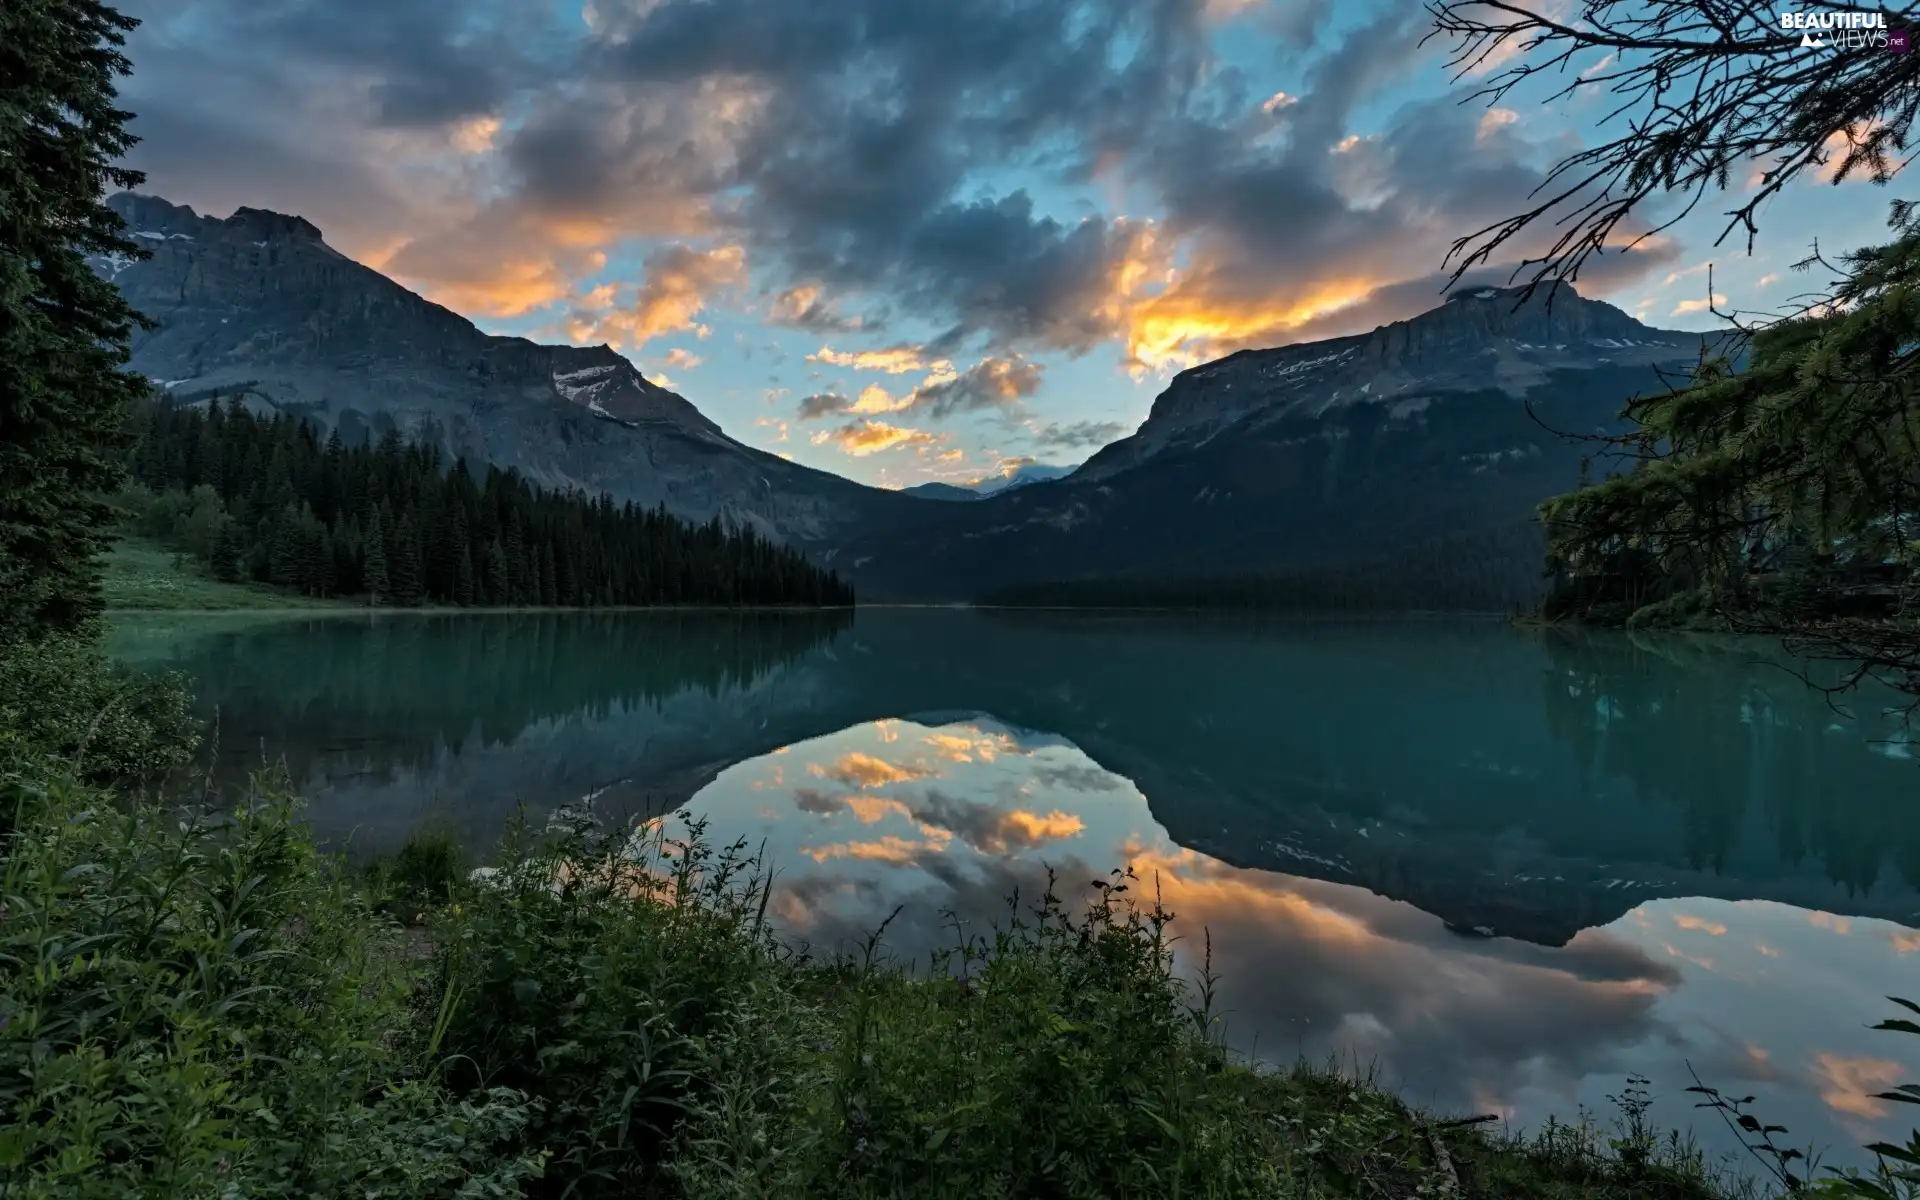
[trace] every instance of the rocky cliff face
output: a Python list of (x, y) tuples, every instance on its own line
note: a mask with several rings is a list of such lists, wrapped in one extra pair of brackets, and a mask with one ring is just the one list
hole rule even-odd
[(1464, 291), (1428, 313), (1357, 336), (1236, 354), (1177, 375), (1136, 433), (1104, 448), (1071, 476), (940, 509), (907, 539), (882, 530), (852, 538), (841, 550), (870, 594), (929, 599), (976, 595), (998, 585), (1140, 574), (1161, 577), (1231, 575), (1386, 560), (1408, 548), (1526, 523), (1541, 500), (1575, 485), (1586, 444), (1560, 435), (1614, 430), (1624, 400), (1683, 376), (1703, 351), (1702, 336), (1649, 328), (1615, 308), (1562, 289), (1549, 308), (1544, 291), (1522, 305), (1514, 289)]
[(241, 394), (249, 403), (294, 413), (352, 440), (395, 429), (438, 445), (445, 454), (517, 469), (543, 486), (603, 492), (700, 521), (719, 515), (800, 545), (897, 519), (923, 503), (796, 465), (733, 441), (686, 399), (651, 382), (612, 348), (551, 345), (492, 335), (331, 248), (312, 224), (299, 217), (243, 207), (222, 221), (154, 197), (125, 193), (109, 200), (152, 259), (104, 258), (94, 262), (157, 327), (134, 337), (133, 364), (184, 403)]
[(1446, 394), (1495, 390), (1521, 399), (1559, 371), (1583, 371), (1601, 367), (1684, 368), (1697, 358), (1700, 336), (1652, 329), (1611, 305), (1583, 298), (1566, 286), (1555, 292), (1544, 288), (1522, 302), (1523, 289), (1478, 288), (1455, 292), (1437, 309), (1359, 335), (1268, 350), (1248, 350), (1181, 372), (1156, 401), (1147, 420), (1135, 434), (1103, 449), (1076, 474), (1081, 481), (1110, 477), (1166, 451), (1199, 447), (1221, 432), (1251, 420), (1256, 424), (1325, 416), (1345, 407), (1378, 406), (1390, 420), (1404, 420)]

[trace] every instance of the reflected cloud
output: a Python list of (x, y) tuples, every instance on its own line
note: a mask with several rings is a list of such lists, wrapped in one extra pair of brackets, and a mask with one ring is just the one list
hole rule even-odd
[(1815, 1057), (1814, 1074), (1822, 1087), (1821, 1098), (1833, 1110), (1857, 1117), (1878, 1118), (1887, 1115), (1888, 1103), (1875, 1097), (1872, 1093), (1888, 1090), (1900, 1083), (1906, 1071), (1900, 1064), (1885, 1059), (1848, 1057), (1824, 1052)]
[(1686, 914), (1679, 914), (1674, 917), (1674, 924), (1681, 929), (1702, 932), (1716, 936), (1724, 935), (1727, 931), (1727, 926), (1722, 923)]
[(875, 788), (930, 777), (937, 772), (917, 765), (904, 765), (891, 763), (875, 755), (860, 751), (850, 751), (832, 763), (810, 763), (807, 768), (808, 773), (818, 778), (830, 779), (848, 786), (863, 788)]
[(919, 840), (890, 836), (874, 840), (845, 842), (816, 847), (801, 847), (799, 852), (817, 863), (825, 863), (838, 857), (897, 866), (916, 864), (924, 854), (943, 852), (951, 835), (939, 830), (942, 835)]
[(958, 732), (948, 731), (927, 734), (922, 741), (941, 757), (951, 762), (964, 763), (976, 761), (991, 762), (1003, 754), (1017, 754), (1022, 752), (1020, 745), (1011, 735), (1004, 733), (991, 733), (970, 727), (961, 727)]

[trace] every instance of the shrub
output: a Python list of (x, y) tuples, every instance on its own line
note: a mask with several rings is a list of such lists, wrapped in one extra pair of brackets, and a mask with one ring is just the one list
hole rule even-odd
[(760, 916), (765, 890), (739, 845), (715, 853), (696, 824), (686, 840), (668, 841), (657, 822), (632, 832), (600, 833), (563, 817), (537, 838), (512, 834), (501, 865), (448, 912), (441, 927), (440, 988), (458, 1000), (446, 1025), (443, 1047), (450, 1081), (466, 1089), (509, 1088), (540, 1096), (545, 1103), (528, 1128), (529, 1144), (551, 1152), (553, 1169), (534, 1194), (623, 1197), (660, 1184), (671, 1133), (695, 1081), (703, 1044), (736, 1028), (739, 1004), (769, 982), (769, 966), (779, 953)]
[(81, 780), (100, 783), (150, 782), (189, 762), (198, 740), (198, 725), (191, 713), (191, 696), (178, 674), (149, 675), (112, 663), (88, 633), (82, 637), (61, 637), (0, 647), (0, 773), (53, 757), (68, 759)]
[(456, 1100), (420, 1078), (432, 1044), (411, 1003), (412, 980), (390, 924), (377, 919), (337, 865), (318, 856), (288, 802), (271, 796), (218, 817), (123, 800), (52, 768), (0, 779), (0, 803), (11, 818), (0, 849), (5, 911), (0, 926), (0, 1193), (32, 1197), (223, 1196), (505, 1196), (539, 1169), (538, 1155), (498, 1155), (495, 1146), (519, 1135), (533, 1107), (523, 1096), (495, 1090)]

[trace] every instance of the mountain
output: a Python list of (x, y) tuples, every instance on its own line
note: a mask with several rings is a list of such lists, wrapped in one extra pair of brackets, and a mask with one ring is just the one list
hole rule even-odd
[(1617, 430), (1619, 409), (1631, 395), (1660, 387), (1698, 362), (1704, 335), (1655, 329), (1565, 286), (1523, 300), (1520, 289), (1482, 288), (1458, 290), (1433, 311), (1359, 335), (1274, 349), (1243, 351), (1177, 374), (1135, 434), (1107, 446), (1065, 479), (1001, 492), (973, 504), (941, 506), (904, 537), (887, 530), (867, 531), (836, 546), (832, 562), (851, 568), (868, 595), (908, 599), (960, 598), (1023, 583), (1132, 576), (1175, 578), (1270, 572), (1387, 560), (1411, 547), (1512, 527), (1530, 518), (1538, 501), (1574, 486), (1590, 444), (1560, 436)]
[(911, 518), (924, 503), (789, 462), (731, 439), (685, 398), (652, 382), (612, 348), (540, 344), (523, 338), (493, 336), (330, 247), (315, 226), (300, 217), (243, 207), (221, 220), (154, 197), (122, 192), (108, 200), (152, 258), (102, 257), (92, 263), (158, 326), (134, 335), (132, 365), (186, 403), (239, 394), (251, 405), (295, 414), (351, 440), (394, 430), (438, 446), (444, 454), (515, 468), (537, 483), (556, 488), (575, 487), (702, 520), (718, 515), (801, 546)]
[(1077, 467), (1035, 463), (1025, 463), (1006, 473), (994, 474), (968, 484), (959, 485), (942, 482), (930, 482), (902, 489), (903, 493), (927, 499), (950, 501), (973, 500), (1036, 483), (1062, 478), (1074, 472)]
[(1062, 466), (1040, 463), (1023, 463), (1009, 472), (993, 474), (968, 486), (979, 495), (992, 495), (1040, 482), (1045, 482), (1065, 477), (1077, 470), (1077, 466)]
[(925, 499), (944, 501), (971, 501), (980, 499), (982, 494), (970, 487), (935, 481), (907, 487), (902, 489), (903, 494), (911, 495)]

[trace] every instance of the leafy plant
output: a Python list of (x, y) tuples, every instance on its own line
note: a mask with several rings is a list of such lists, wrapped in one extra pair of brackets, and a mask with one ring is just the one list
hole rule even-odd
[(0, 779), (6, 826), (0, 857), (0, 1193), (33, 1197), (356, 1195), (406, 1197), (509, 1195), (541, 1168), (538, 1153), (500, 1155), (495, 1148), (523, 1128), (534, 1106), (520, 1094), (496, 1090), (458, 1100), (432, 1085), (417, 1068), (410, 978), (389, 924), (377, 919), (338, 864), (317, 854), (289, 799), (271, 792), (224, 814), (182, 811), (92, 788), (56, 766)]

